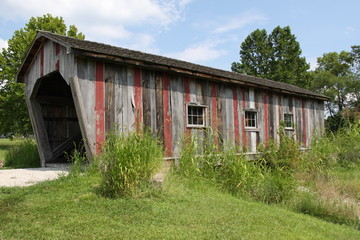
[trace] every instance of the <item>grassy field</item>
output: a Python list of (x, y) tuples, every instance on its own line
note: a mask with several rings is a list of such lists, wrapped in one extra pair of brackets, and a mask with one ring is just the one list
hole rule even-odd
[(227, 193), (223, 193), (209, 183), (200, 183), (189, 185), (185, 182), (174, 179), (170, 179), (165, 187), (154, 195), (138, 199), (110, 199), (101, 197), (94, 192), (100, 181), (96, 175), (86, 175), (72, 178), (63, 178), (53, 181), (26, 188), (0, 188), (0, 239), (348, 239), (360, 239), (360, 232), (351, 227), (329, 223), (310, 216), (295, 213), (279, 207), (238, 199)]

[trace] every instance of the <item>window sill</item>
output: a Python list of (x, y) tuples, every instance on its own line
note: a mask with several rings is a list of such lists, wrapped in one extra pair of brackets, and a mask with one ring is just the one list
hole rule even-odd
[(245, 128), (245, 132), (258, 132), (261, 130), (258, 128)]
[(203, 129), (208, 128), (206, 126), (202, 126), (192, 125), (187, 125), (186, 128), (192, 128), (199, 129)]

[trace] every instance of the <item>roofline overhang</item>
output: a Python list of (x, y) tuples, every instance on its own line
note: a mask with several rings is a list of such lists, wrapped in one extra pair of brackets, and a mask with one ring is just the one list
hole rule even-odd
[(326, 96), (322, 95), (314, 95), (302, 93), (281, 89), (274, 87), (274, 88), (251, 82), (238, 80), (239, 79), (227, 78), (225, 77), (207, 73), (180, 68), (167, 65), (152, 63), (154, 62), (148, 62), (135, 59), (121, 57), (114, 55), (110, 55), (96, 52), (86, 51), (82, 49), (74, 49), (73, 47), (72, 51), (74, 55), (88, 57), (88, 58), (99, 59), (114, 63), (122, 63), (127, 65), (140, 66), (147, 69), (164, 71), (169, 72), (179, 73), (186, 76), (195, 77), (218, 82), (223, 82), (245, 86), (253, 88), (258, 88), (271, 91), (276, 92), (302, 97), (307, 96), (305, 97), (312, 98), (327, 101), (331, 99)]

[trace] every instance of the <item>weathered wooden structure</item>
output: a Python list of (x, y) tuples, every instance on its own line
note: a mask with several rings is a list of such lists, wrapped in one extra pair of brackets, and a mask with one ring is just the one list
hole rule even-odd
[(178, 141), (183, 137), (191, 135), (201, 135), (208, 126), (219, 132), (225, 141), (241, 146), (251, 152), (255, 152), (258, 144), (278, 137), (276, 132), (281, 120), (285, 122), (286, 130), (294, 134), (304, 147), (308, 147), (314, 132), (321, 132), (324, 126), (324, 118), (323, 103), (326, 97), (298, 87), (269, 80), (216, 69), (168, 58), (93, 42), (76, 39), (39, 30), (17, 75), (17, 81), (25, 82), (27, 103), (35, 135), (38, 143), (42, 166), (47, 162), (60, 157), (63, 152), (73, 148), (73, 142), (84, 140), (87, 153), (93, 155), (99, 152), (107, 131), (114, 127), (131, 129), (144, 126), (157, 133), (162, 140), (168, 157), (176, 157), (179, 153)]

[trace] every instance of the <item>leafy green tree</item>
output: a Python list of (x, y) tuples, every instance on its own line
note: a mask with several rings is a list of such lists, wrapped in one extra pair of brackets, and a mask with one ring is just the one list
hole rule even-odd
[(300, 56), (302, 52), (299, 44), (296, 40), (296, 36), (292, 34), (289, 26), (282, 28), (278, 26), (269, 34), (267, 34), (266, 30), (256, 30), (249, 35), (241, 45), (240, 56), (240, 62), (236, 62), (232, 63), (232, 71), (265, 78), (277, 81), (296, 85), (302, 87), (308, 87), (310, 80), (310, 74), (307, 72), (310, 67), (305, 58)]
[(353, 101), (351, 95), (357, 83), (355, 82), (354, 75), (352, 71), (353, 59), (351, 52), (343, 51), (339, 53), (335, 52), (326, 53), (321, 57), (317, 59), (318, 66), (313, 74), (313, 80), (311, 86), (312, 89), (325, 95), (329, 97), (330, 99), (327, 104), (326, 107), (330, 115), (334, 115), (338, 112), (340, 112)]
[(232, 62), (232, 71), (249, 75), (257, 76), (262, 77), (268, 77), (270, 73), (270, 57), (272, 53), (269, 44), (268, 37), (267, 33), (265, 29), (261, 30), (257, 29), (251, 33), (244, 41), (241, 45), (240, 56), (242, 62)]
[(27, 135), (32, 132), (30, 121), (26, 106), (24, 94), (24, 85), (15, 81), (16, 74), (20, 67), (22, 62), (26, 55), (27, 51), (31, 44), (36, 34), (36, 30), (43, 30), (63, 35), (84, 39), (85, 37), (83, 34), (78, 32), (77, 28), (73, 25), (70, 25), (68, 29), (62, 17), (54, 17), (50, 14), (46, 14), (41, 17), (32, 17), (25, 26), (25, 27), (15, 31), (11, 39), (8, 40), (8, 48), (3, 48), (0, 54), (0, 134), (16, 134)]
[(327, 121), (329, 129), (333, 131), (343, 126), (349, 121), (354, 121), (355, 117), (358, 113), (360, 109), (360, 88), (359, 55), (359, 46), (353, 46), (351, 52), (343, 51), (339, 53), (335, 52), (326, 53), (321, 57), (317, 58), (318, 66), (312, 74), (311, 89), (315, 91), (323, 94), (329, 97), (331, 99), (325, 103), (325, 107), (329, 115), (330, 115)]

